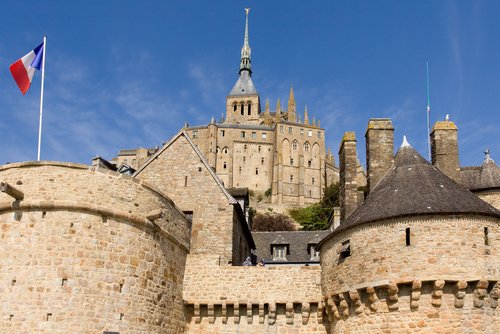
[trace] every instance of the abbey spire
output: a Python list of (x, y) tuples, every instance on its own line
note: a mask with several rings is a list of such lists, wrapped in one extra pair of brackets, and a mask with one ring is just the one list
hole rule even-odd
[(248, 23), (248, 16), (250, 9), (251, 8), (245, 8), (246, 15), (246, 19), (245, 30), (243, 48), (242, 46), (241, 54), (240, 73), (245, 70), (249, 72), (250, 76), (251, 74), (251, 49), (249, 45)]

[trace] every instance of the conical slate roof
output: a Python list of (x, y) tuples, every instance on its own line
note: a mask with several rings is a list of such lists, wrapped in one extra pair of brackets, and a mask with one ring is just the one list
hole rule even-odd
[(475, 191), (483, 190), (496, 189), (500, 188), (500, 168), (495, 163), (489, 156), (489, 150), (487, 156), (482, 165), (478, 167), (465, 167), (461, 169), (461, 176), (463, 185), (470, 190)]
[(229, 94), (229, 96), (237, 96), (252, 95), (256, 95), (258, 94), (252, 81), (251, 76), (249, 71), (245, 70), (244, 70), (242, 71), (241, 71), (240, 75), (236, 83), (232, 89)]
[(362, 205), (353, 212), (333, 233), (350, 228), (357, 225), (399, 217), (434, 214), (434, 215), (455, 214), (478, 214), (500, 217), (500, 212), (473, 194), (464, 187), (456, 183), (428, 162), (407, 143), (400, 148), (395, 157), (395, 164), (373, 190)]

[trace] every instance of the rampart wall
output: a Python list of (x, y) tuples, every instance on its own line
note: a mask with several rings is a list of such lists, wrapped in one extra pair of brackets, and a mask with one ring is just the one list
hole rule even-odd
[[(498, 248), (500, 244), (500, 223), (497, 218), (481, 216), (444, 216), (440, 217), (421, 217), (397, 219), (357, 226), (334, 235), (321, 246), (322, 284), (325, 307), (328, 318), (329, 333), (498, 333), (500, 329), (500, 311), (497, 303), (500, 293), (500, 256)], [(349, 241), (351, 255), (346, 257), (341, 254), (342, 243)]]
[(87, 166), (69, 163), (35, 162), (0, 166), (0, 179), (23, 193), (23, 199), (17, 200), (5, 193), (0, 193), (0, 327), (1, 333), (100, 333), (104, 331), (162, 333), (183, 333), (185, 328), (184, 312), (181, 292), (186, 256), (189, 249), (189, 223), (168, 198), (137, 180), (114, 173), (94, 171)]
[(186, 304), (187, 320), (187, 333), (308, 333), (315, 334), (324, 333), (322, 300), (320, 285), (321, 268), (317, 266), (284, 266), (274, 267), (270, 266), (256, 267), (228, 266), (223, 263), (219, 264), (218, 256), (211, 257), (191, 255), (188, 258), (184, 283), (184, 299)]

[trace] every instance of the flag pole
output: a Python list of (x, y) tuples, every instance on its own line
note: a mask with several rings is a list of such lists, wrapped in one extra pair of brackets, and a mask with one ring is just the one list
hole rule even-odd
[(428, 149), (429, 161), (432, 162), (431, 159), (431, 149), (430, 130), (430, 101), (429, 82), (429, 67), (428, 60), (426, 64), (427, 84), (427, 131), (428, 137), (427, 135), (428, 145)]
[(44, 88), (45, 68), (46, 46), (47, 38), (48, 37), (44, 36), (43, 40), (43, 44), (42, 65), (42, 71), (41, 86), (40, 107), (39, 125), (38, 144), (38, 148), (37, 161), (40, 161), (41, 140), (42, 130), (42, 124), (43, 106)]

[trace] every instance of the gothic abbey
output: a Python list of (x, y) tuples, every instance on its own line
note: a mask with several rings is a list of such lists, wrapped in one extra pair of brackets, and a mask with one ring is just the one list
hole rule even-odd
[[(500, 169), (487, 151), (482, 166), (460, 167), (457, 126), (449, 120), (435, 123), (431, 134), (432, 160), (427, 162), (404, 138), (395, 155), (392, 120), (370, 118), (365, 135), (366, 142), (367, 194), (358, 192), (357, 138), (353, 132), (346, 132), (340, 144), (338, 169), (341, 188), (341, 220), (327, 231), (271, 232), (253, 233), (245, 215), (246, 199), (227, 187), (245, 185), (261, 192), (271, 186), (275, 203), (306, 203), (317, 200), (321, 185), (329, 179), (324, 150), (324, 129), (294, 119), (293, 91), (287, 112), (259, 113), (258, 94), (228, 95), (226, 120), (220, 123), (182, 129), (159, 149), (126, 151), (119, 159), (136, 159), (135, 169), (126, 164), (117, 165), (96, 156), (90, 165), (50, 161), (13, 163), (0, 166), (0, 325), (1, 333), (187, 333), (261, 333), (284, 334), (410, 333), (497, 334), (500, 330)], [(240, 77), (235, 87), (251, 88), (250, 55), (247, 37), (242, 54)], [(270, 261), (264, 266), (243, 266), (250, 251)], [(239, 167), (248, 174), (249, 185), (239, 174)], [(284, 181), (293, 174), (299, 183)], [(242, 162), (244, 158), (252, 160), (250, 168)]]

